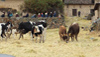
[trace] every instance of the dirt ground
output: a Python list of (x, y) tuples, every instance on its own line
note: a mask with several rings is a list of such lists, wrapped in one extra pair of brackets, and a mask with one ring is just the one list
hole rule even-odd
[[(98, 32), (91, 32), (90, 34), (89, 30), (85, 31), (82, 29), (80, 29), (80, 34), (79, 32), (78, 39), (80, 41), (76, 42), (78, 41), (71, 42), (71, 41), (70, 39), (69, 43), (64, 42), (60, 41), (59, 35), (58, 31), (59, 33), (59, 29), (58, 28), (56, 29), (48, 29), (46, 33), (46, 39), (45, 43), (35, 43), (35, 41), (31, 41), (31, 39), (30, 34), (26, 34), (24, 35), (24, 39), (20, 38), (22, 39), (18, 40), (19, 36), (20, 35), (15, 36), (15, 40), (12, 35), (11, 38), (7, 40), (7, 43), (4, 38), (3, 41), (0, 41), (0, 54), (7, 54), (12, 55), (16, 57), (100, 57), (100, 36), (99, 38), (100, 33)], [(91, 23), (91, 21), (89, 20), (84, 20), (80, 18), (75, 17), (73, 18), (66, 18), (66, 25), (68, 25), (68, 27), (66, 27), (67, 31), (70, 24), (74, 22), (78, 22), (81, 28), (82, 26), (86, 27), (85, 26), (89, 27)]]

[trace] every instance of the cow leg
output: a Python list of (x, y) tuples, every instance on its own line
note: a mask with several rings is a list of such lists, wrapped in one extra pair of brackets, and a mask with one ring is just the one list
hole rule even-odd
[(23, 38), (23, 33), (22, 35), (22, 40)]
[(15, 32), (12, 33), (14, 40), (15, 38)]
[(12, 34), (12, 30), (10, 30), (9, 39), (11, 35)]
[(3, 40), (2, 33), (1, 35), (1, 42)]
[(45, 41), (45, 36), (43, 34), (42, 38), (43, 44)]
[(32, 30), (31, 32), (31, 39), (33, 42), (34, 38), (34, 34)]
[(19, 39), (19, 41), (22, 35), (21, 33)]
[(4, 33), (5, 38), (6, 36), (6, 34)]
[(6, 42), (7, 40), (7, 38), (5, 33), (4, 32), (5, 40)]
[(37, 44), (37, 36), (35, 41), (36, 41)]
[(44, 28), (43, 35), (43, 44), (45, 42), (46, 38), (46, 32), (47, 28)]
[(4, 30), (2, 30), (1, 33), (1, 37), (4, 38), (3, 36), (4, 32)]
[(42, 34), (42, 38), (43, 44), (45, 41), (46, 32), (44, 30)]
[(1, 34), (2, 39), (3, 38), (3, 34)]
[(42, 37), (43, 39), (42, 35), (40, 35), (40, 39), (39, 43), (41, 43)]
[(75, 37), (76, 41), (78, 41), (77, 36), (76, 34)]
[(31, 33), (31, 39), (33, 42), (33, 35)]
[(60, 36), (60, 40), (63, 41), (61, 34)]
[(67, 44), (69, 40), (69, 37), (65, 40), (66, 42)]
[(74, 37), (72, 35), (71, 37), (71, 41), (73, 42), (74, 41)]

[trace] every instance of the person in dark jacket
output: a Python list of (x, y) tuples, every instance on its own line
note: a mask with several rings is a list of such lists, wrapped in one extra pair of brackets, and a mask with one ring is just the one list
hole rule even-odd
[(3, 12), (3, 14), (1, 16), (2, 18), (5, 17), (5, 12)]
[(29, 13), (28, 13), (24, 16), (22, 17), (29, 17)]

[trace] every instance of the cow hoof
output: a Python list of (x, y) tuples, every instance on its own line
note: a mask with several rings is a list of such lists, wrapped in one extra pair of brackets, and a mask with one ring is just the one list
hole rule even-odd
[(65, 42), (68, 43), (68, 41)]
[(43, 42), (44, 44), (44, 41)]

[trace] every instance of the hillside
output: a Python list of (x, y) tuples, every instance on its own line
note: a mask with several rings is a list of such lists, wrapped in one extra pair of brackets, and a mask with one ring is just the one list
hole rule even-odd
[[(20, 35), (15, 36), (15, 40), (12, 35), (10, 39), (9, 38), (7, 42), (3, 41), (5, 40), (4, 38), (2, 42), (1, 40), (0, 43), (0, 54), (7, 54), (12, 55), (18, 57), (100, 57), (100, 37), (97, 35), (100, 35), (100, 33), (98, 32), (92, 32), (90, 33), (88, 29), (88, 31), (84, 31), (84, 30), (80, 28), (80, 32), (78, 36), (78, 40), (80, 41), (76, 42), (77, 41), (71, 42), (71, 40), (70, 39), (69, 43), (64, 42), (60, 41), (59, 35), (58, 31), (59, 31), (58, 27), (57, 29), (48, 29), (46, 33), (46, 39), (45, 43), (35, 43), (35, 41), (31, 41), (31, 39), (30, 34), (26, 34), (24, 35), (24, 39), (20, 38), (22, 39), (18, 40), (19, 36)], [(82, 25), (83, 26), (90, 26), (91, 22), (90, 20), (85, 20), (81, 18), (75, 17), (66, 17), (66, 24), (68, 27), (65, 29), (69, 29), (68, 28), (71, 23), (74, 22), (78, 22), (81, 28)]]
[(19, 10), (20, 5), (23, 3), (23, 0), (8, 0), (4, 1), (0, 1), (0, 8), (11, 8)]

